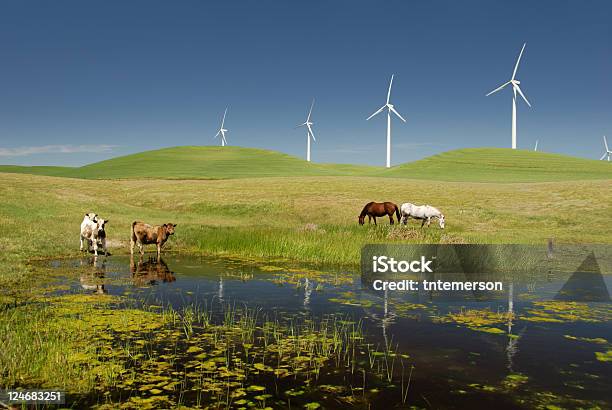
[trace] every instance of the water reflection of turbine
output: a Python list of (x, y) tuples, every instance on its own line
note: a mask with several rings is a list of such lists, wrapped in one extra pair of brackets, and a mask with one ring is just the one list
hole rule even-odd
[(525, 327), (516, 335), (508, 334), (508, 343), (506, 349), (506, 354), (508, 363), (506, 368), (511, 372), (513, 372), (514, 357), (518, 352), (518, 347), (519, 341), (527, 328)]
[(389, 340), (387, 332), (389, 327), (394, 323), (397, 316), (389, 307), (389, 303), (388, 290), (385, 288), (383, 296), (383, 312), (382, 317), (375, 313), (371, 313), (366, 309), (364, 309), (369, 315), (373, 321), (379, 321), (382, 329), (382, 333), (385, 344), (385, 348), (389, 346)]
[(508, 310), (507, 314), (508, 320), (508, 332), (507, 330), (508, 335), (512, 335), (512, 330), (514, 311), (514, 303), (513, 299), (514, 287), (514, 283), (510, 282), (508, 286)]
[(303, 305), (305, 308), (309, 308), (310, 301), (310, 297), (312, 292), (312, 288), (309, 280), (306, 276), (304, 286), (304, 298)]
[(514, 284), (512, 280), (508, 285), (508, 309), (507, 316), (508, 320), (507, 327), (507, 332), (508, 342), (506, 348), (507, 365), (507, 369), (511, 372), (513, 371), (513, 364), (515, 355), (518, 353), (518, 345), (519, 341), (526, 329), (525, 326), (518, 334), (514, 335), (512, 331), (514, 316)]
[(221, 275), (219, 276), (218, 289), (218, 295), (217, 295), (220, 302), (223, 302), (224, 298), (224, 289), (223, 276)]
[[(87, 263), (93, 266), (93, 271), (89, 273), (82, 274), (80, 277), (80, 282), (82, 289), (92, 291), (97, 294), (104, 294), (108, 292), (105, 288), (104, 281), (106, 270), (105, 261), (106, 263), (106, 258), (103, 258), (99, 263), (97, 255), (95, 256)], [(83, 265), (83, 261), (81, 261), (81, 265)]]

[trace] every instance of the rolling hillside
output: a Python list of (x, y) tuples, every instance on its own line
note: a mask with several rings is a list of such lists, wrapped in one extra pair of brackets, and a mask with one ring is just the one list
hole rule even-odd
[(0, 172), (21, 173), (91, 179), (158, 179), (228, 179), (253, 177), (294, 176), (371, 176), (450, 181), (485, 182), (533, 182), (596, 179), (612, 179), (612, 164), (601, 161), (583, 159), (556, 154), (495, 148), (478, 148), (449, 151), (417, 161), (396, 166), (390, 169), (369, 166), (309, 163), (300, 158), (269, 150), (237, 147), (187, 147), (167, 148), (119, 157), (76, 168), (64, 167), (34, 167), (0, 166)]
[(549, 153), (498, 148), (469, 148), (445, 152), (413, 162), (399, 165), (388, 170), (383, 175), (388, 176), (419, 179), (426, 179), (450, 181), (494, 182), (530, 182), (553, 181), (599, 179), (612, 179), (612, 163)]
[(10, 172), (27, 173), (90, 179), (129, 179), (144, 178), (155, 179), (159, 178), (172, 179), (228, 179), (252, 177), (288, 176), (361, 175), (377, 168), (360, 166), (309, 163), (300, 158), (274, 151), (253, 148), (206, 146), (182, 146), (143, 152), (110, 159), (76, 168), (58, 167), (30, 167), (0, 166), (0, 172)]

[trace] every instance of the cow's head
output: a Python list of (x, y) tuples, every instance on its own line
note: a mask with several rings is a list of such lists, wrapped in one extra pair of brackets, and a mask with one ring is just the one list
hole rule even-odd
[(168, 235), (173, 235), (175, 232), (175, 228), (177, 225), (178, 224), (168, 223), (163, 225), (166, 233)]
[(104, 237), (105, 235), (105, 225), (108, 224), (109, 220), (107, 219), (103, 219), (99, 218), (97, 221), (98, 238), (99, 237)]
[(89, 213), (85, 213), (85, 218), (86, 218), (95, 223), (97, 222), (97, 217), (99, 216), (95, 213), (91, 212)]

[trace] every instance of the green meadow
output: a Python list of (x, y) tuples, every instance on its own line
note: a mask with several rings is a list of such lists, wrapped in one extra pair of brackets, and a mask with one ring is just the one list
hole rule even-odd
[[(357, 264), (361, 247), (367, 243), (389, 242), (478, 243), (544, 243), (550, 237), (561, 243), (611, 243), (612, 227), (607, 223), (612, 210), (612, 182), (606, 179), (537, 183), (500, 183), (451, 182), (370, 177), (340, 177), (336, 176), (247, 178), (224, 180), (162, 180), (158, 179), (92, 180), (2, 173), (3, 184), (0, 188), (0, 258), (23, 261), (33, 258), (71, 256), (78, 255), (79, 225), (85, 212), (93, 211), (110, 220), (107, 230), (111, 253), (124, 253), (128, 251), (130, 223), (135, 220), (157, 223), (173, 222), (178, 224), (177, 233), (166, 246), (173, 251), (194, 252), (262, 259), (273, 258), (319, 263)], [(379, 218), (379, 226), (358, 226), (357, 217), (364, 204), (373, 200), (432, 204), (446, 214), (447, 228), (441, 231), (436, 224), (420, 230), (418, 222), (413, 221), (407, 226), (389, 226), (388, 219)]]

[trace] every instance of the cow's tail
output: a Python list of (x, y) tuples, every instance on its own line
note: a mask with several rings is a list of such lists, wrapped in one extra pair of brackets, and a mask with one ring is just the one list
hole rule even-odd
[(137, 221), (133, 221), (131, 225), (131, 240), (132, 242), (136, 242), (137, 239), (134, 230), (135, 225), (139, 222)]

